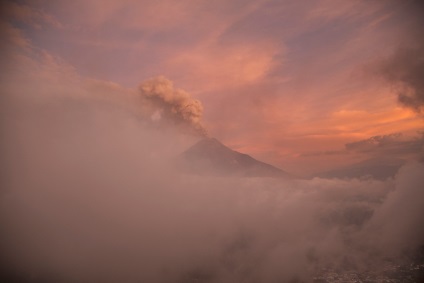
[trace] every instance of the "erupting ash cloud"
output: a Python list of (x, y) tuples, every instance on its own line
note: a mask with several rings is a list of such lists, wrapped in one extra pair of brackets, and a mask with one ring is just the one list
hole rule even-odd
[(194, 133), (203, 137), (207, 136), (207, 132), (201, 122), (201, 120), (203, 109), (202, 105), (200, 101), (192, 98), (188, 93), (180, 89), (175, 89), (172, 82), (164, 77), (161, 76), (147, 80), (141, 84), (139, 88), (141, 96), (151, 103), (154, 107), (158, 108), (153, 117), (155, 119), (165, 118), (172, 121), (176, 124)]

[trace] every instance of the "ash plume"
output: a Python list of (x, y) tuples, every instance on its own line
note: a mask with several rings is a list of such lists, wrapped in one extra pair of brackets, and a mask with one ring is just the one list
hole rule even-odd
[(173, 83), (169, 80), (162, 76), (158, 77), (152, 78), (142, 83), (139, 87), (140, 95), (146, 100), (151, 103), (153, 107), (157, 109), (154, 115), (155, 120), (163, 118), (169, 120), (195, 134), (203, 137), (207, 137), (207, 132), (201, 121), (203, 111), (203, 107), (200, 101), (192, 98), (188, 93), (183, 90), (174, 88)]

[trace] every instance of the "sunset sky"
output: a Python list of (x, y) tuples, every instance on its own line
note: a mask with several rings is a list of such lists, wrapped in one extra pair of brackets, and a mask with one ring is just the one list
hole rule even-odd
[(40, 89), (53, 89), (71, 80), (90, 85), (94, 91), (136, 91), (141, 83), (153, 77), (162, 76), (173, 82), (174, 87), (184, 90), (203, 104), (203, 122), (210, 135), (232, 148), (296, 174), (309, 174), (377, 156), (411, 157), (422, 152), (424, 122), (421, 109), (424, 104), (424, 56), (422, 8), (418, 1), (260, 0), (209, 1), (197, 0), (141, 0), (84, 0), (62, 1), (34, 0), (5, 2), (2, 6), (1, 26), (2, 42), (2, 90), (30, 87), (29, 81), (37, 83)]
[(371, 282), (419, 282), (424, 272), (424, 0), (7, 0), (0, 2), (0, 163), (1, 173), (0, 210), (1, 239), (0, 282), (161, 282), (209, 282), (356, 282), (366, 278)]

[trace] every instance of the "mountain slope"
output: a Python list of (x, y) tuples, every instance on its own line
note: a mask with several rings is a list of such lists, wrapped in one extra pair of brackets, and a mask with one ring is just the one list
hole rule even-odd
[(192, 173), (204, 175), (233, 175), (253, 177), (281, 177), (286, 178), (291, 177), (291, 175), (280, 169), (266, 163), (257, 160), (248, 155), (232, 150), (224, 145), (214, 138), (204, 138), (184, 152), (182, 154), (179, 159), (181, 167), (184, 170)]
[(397, 158), (380, 157), (378, 158), (373, 158), (362, 161), (342, 168), (324, 172), (317, 174), (317, 177), (328, 178), (339, 178), (343, 179), (356, 178), (371, 177), (375, 179), (384, 180), (394, 176), (400, 168), (405, 162), (405, 160)]

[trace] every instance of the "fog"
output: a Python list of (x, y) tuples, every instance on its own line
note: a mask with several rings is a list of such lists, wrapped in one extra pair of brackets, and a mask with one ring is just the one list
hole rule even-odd
[(339, 180), (335, 179), (289, 180), (267, 178), (207, 177), (180, 173), (172, 160), (197, 140), (179, 128), (178, 124), (151, 117), (157, 111), (143, 106), (137, 93), (94, 82), (80, 86), (70, 82), (58, 82), (48, 90), (34, 81), (34, 85), (14, 86), (3, 99), (3, 120), (2, 169), (4, 174), (1, 198), (3, 267), (30, 282), (158, 282), (311, 282), (316, 274), (326, 268), (341, 270), (380, 270), (388, 261), (407, 262), (412, 253), (424, 244), (424, 190), (424, 166), (420, 163), (410, 163), (401, 168), (395, 178), (384, 181), (369, 179)]

